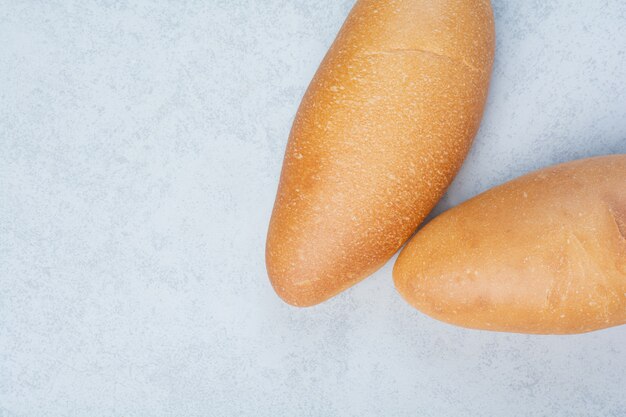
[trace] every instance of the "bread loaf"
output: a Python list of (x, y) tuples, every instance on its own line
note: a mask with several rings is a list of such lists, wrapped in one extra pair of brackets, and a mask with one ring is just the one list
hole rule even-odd
[(492, 189), (440, 215), (424, 227), (403, 249), (394, 267), (394, 278), (397, 289), (410, 304), (434, 318), (464, 327), (511, 332), (546, 334), (565, 334), (586, 332), (626, 323), (626, 154), (577, 161), (541, 170)]
[(267, 270), (275, 290), (286, 302), (299, 306), (309, 306), (323, 301), (356, 283), (382, 266), (410, 236), (440, 198), (459, 169), (477, 131), (486, 99), (494, 51), (494, 27), (491, 7), (488, 0), (358, 0), (352, 10), (306, 92), (295, 119), (287, 147), (279, 187), (267, 237), (266, 254)]

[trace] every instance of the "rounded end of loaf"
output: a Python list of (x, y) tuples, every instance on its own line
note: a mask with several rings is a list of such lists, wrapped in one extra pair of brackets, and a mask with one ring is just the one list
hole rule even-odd
[[(462, 232), (455, 215), (457, 210), (453, 209), (434, 220), (415, 236), (401, 252), (393, 268), (393, 279), (396, 290), (409, 305), (433, 319), (455, 326), (471, 329), (511, 333), (564, 335), (585, 333), (597, 329), (584, 324), (584, 318), (573, 312), (562, 318), (561, 313), (546, 311), (529, 301), (526, 306), (518, 297), (511, 297), (511, 293), (537, 293), (543, 290), (535, 288), (533, 276), (527, 276), (527, 284), (522, 287), (520, 283), (508, 285), (499, 275), (483, 266), (490, 263), (472, 251), (472, 245), (465, 236), (463, 244), (457, 238)], [(473, 255), (479, 261), (473, 262), (460, 252)], [(519, 295), (522, 300), (530, 297)]]
[[(346, 248), (338, 242), (339, 237), (330, 233), (311, 233), (290, 232), (277, 218), (273, 218), (268, 234), (265, 254), (267, 271), (271, 284), (278, 296), (288, 304), (299, 307), (307, 307), (316, 305), (325, 301), (354, 285), (377, 270), (387, 260), (386, 255), (380, 259), (369, 256), (355, 256), (351, 247)], [(363, 250), (369, 254), (371, 251)], [(301, 221), (300, 226), (304, 227)]]
[(298, 307), (308, 307), (316, 305), (330, 298), (340, 291), (332, 288), (337, 280), (321, 279), (324, 271), (328, 270), (328, 266), (322, 265), (318, 256), (306, 247), (308, 245), (296, 243), (288, 236), (280, 233), (270, 227), (267, 240), (265, 256), (267, 272), (272, 286), (277, 295), (286, 303)]
[(430, 298), (428, 293), (429, 289), (428, 286), (421, 286), (422, 278), (416, 276), (416, 262), (419, 262), (418, 258), (413, 250), (407, 251), (407, 247), (415, 244), (415, 240), (411, 240), (407, 245), (400, 253), (394, 265), (392, 272), (393, 280), (395, 288), (401, 296), (407, 303), (421, 312), (428, 315), (432, 315), (432, 311), (427, 300)]
[(281, 262), (274, 259), (270, 254), (270, 249), (268, 245), (266, 252), (266, 268), (272, 286), (277, 295), (287, 304), (298, 307), (310, 307), (319, 304), (335, 295), (339, 290), (335, 291), (329, 290), (327, 281), (318, 279), (315, 268), (305, 262), (297, 263), (293, 263), (291, 268), (287, 270), (280, 267)]

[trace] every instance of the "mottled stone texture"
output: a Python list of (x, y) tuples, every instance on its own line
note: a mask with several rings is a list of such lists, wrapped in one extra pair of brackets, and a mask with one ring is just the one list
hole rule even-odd
[[(264, 271), (264, 240), (290, 125), (301, 96), (353, 1), (49, 1), (45, 2), (0, 0), (0, 417), (61, 416), (433, 416), (626, 416), (626, 326), (573, 337), (536, 337), (463, 330), (436, 322), (411, 309), (393, 290), (390, 265), (352, 289), (316, 308), (300, 310), (285, 305), (274, 293)], [(626, 3), (622, 0), (591, 1), (581, 0), (494, 0), (497, 36), (496, 62), (484, 122), (468, 159), (437, 212), (522, 173), (556, 162), (606, 153), (626, 153)]]

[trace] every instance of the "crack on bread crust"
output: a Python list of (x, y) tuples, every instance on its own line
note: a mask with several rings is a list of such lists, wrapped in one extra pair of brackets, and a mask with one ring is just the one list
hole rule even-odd
[(574, 243), (578, 248), (580, 266), (583, 271), (588, 271), (592, 270), (600, 276), (602, 276), (604, 281), (607, 281), (607, 275), (601, 264), (597, 258), (588, 248), (584, 241), (576, 232), (572, 231), (572, 238)]
[(622, 239), (626, 241), (626, 213), (624, 210), (620, 210), (619, 207), (612, 206), (608, 209), (617, 227), (617, 229)]

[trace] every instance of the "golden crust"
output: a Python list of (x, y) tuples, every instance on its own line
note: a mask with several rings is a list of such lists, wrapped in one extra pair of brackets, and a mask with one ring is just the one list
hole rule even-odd
[(394, 280), (399, 293), (417, 309), (437, 319), (465, 327), (499, 331), (545, 334), (566, 334), (587, 332), (626, 323), (626, 155), (615, 155), (571, 162), (535, 172), (490, 190), (444, 213), (425, 226), (403, 249), (394, 267)]
[(331, 297), (369, 275), (384, 264), (410, 236), (443, 194), (458, 170), (478, 129), (486, 98), (494, 51), (494, 31), (492, 11), (488, 1), (444, 0), (436, 2), (421, 0), (380, 1), (360, 0), (354, 7), (307, 90), (297, 114), (289, 140), (267, 240), (266, 253), (267, 270), (275, 290), (286, 302), (300, 306), (314, 305)]

